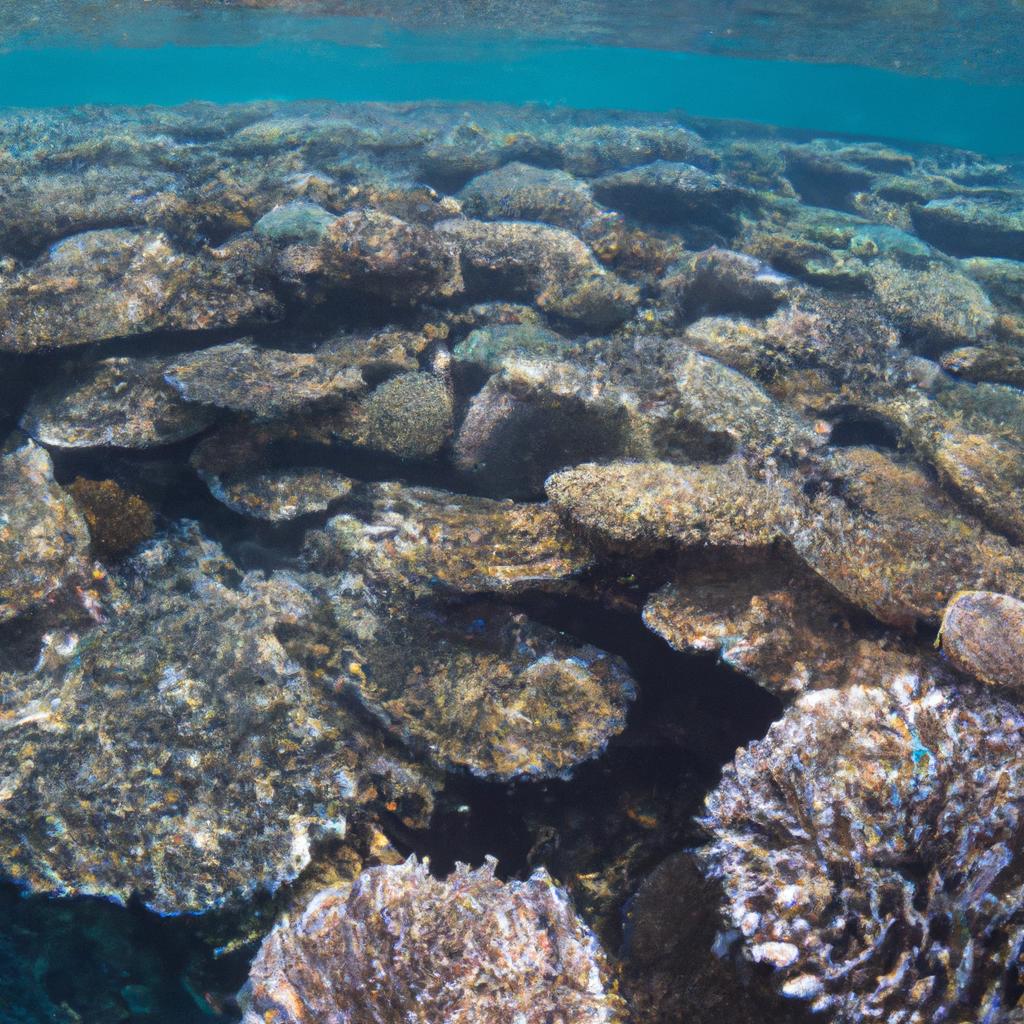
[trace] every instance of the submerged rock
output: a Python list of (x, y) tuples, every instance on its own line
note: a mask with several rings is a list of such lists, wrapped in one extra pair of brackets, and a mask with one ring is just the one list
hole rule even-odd
[(115, 557), (125, 554), (153, 535), (155, 528), (153, 513), (145, 501), (137, 495), (128, 493), (114, 480), (94, 480), (78, 477), (67, 488), (82, 512), (88, 527), (94, 552), (101, 557)]
[(327, 469), (311, 468), (285, 468), (229, 474), (224, 478), (205, 473), (204, 477), (214, 497), (238, 514), (272, 522), (286, 522), (303, 516), (326, 511), (336, 502), (349, 495), (354, 481), (339, 473)]
[(279, 925), (264, 941), (241, 996), (244, 1024), (315, 1024), (332, 1019), (384, 1024), (400, 1019), (411, 1024), (493, 1024), (500, 1021), (539, 1024), (557, 1019), (568, 1024), (612, 1024), (622, 1019), (622, 1005), (612, 988), (608, 963), (594, 936), (576, 915), (565, 893), (541, 869), (526, 881), (500, 882), (494, 877), (495, 860), (474, 871), (460, 864), (445, 881), (432, 877), (425, 866), (412, 858), (401, 865), (372, 868), (362, 874), (350, 889), (329, 889), (317, 894), (301, 916)]
[(437, 454), (451, 435), (453, 423), (453, 404), (450, 390), (445, 381), (429, 373), (411, 372), (396, 376), (381, 384), (368, 396), (355, 413), (358, 422), (356, 442), (376, 450), (407, 459), (425, 459)]
[(937, 685), (930, 679), (902, 673), (880, 685), (821, 691), (801, 697), (764, 738), (739, 751), (708, 800), (703, 821), (712, 838), (700, 854), (705, 871), (724, 885), (724, 921), (749, 959), (774, 968), (778, 990), (843, 1024), (880, 1020), (901, 1024), (924, 1024), (930, 1020), (998, 1020), (1006, 995), (1017, 987), (1024, 900), (1019, 883), (1019, 810), (1024, 797), (1024, 719), (1012, 704)]
[(85, 521), (72, 499), (54, 482), (52, 462), (46, 451), (31, 442), (0, 457), (0, 623), (41, 604), (62, 587), (88, 575), (89, 534)]
[(727, 230), (733, 226), (730, 216), (732, 210), (744, 197), (743, 191), (729, 184), (721, 177), (686, 163), (658, 161), (601, 177), (592, 183), (596, 198), (611, 207), (651, 221), (662, 222), (706, 223)]
[(1002, 594), (989, 592), (970, 591), (955, 595), (945, 613), (940, 633), (942, 649), (957, 668), (991, 685), (1004, 686), (1019, 694), (1024, 694), (1024, 601)]
[(257, 418), (274, 419), (314, 405), (339, 404), (364, 388), (363, 375), (336, 355), (297, 353), (257, 347), (248, 341), (239, 341), (191, 353), (171, 361), (165, 369), (164, 377), (184, 401), (249, 414)]
[(933, 263), (922, 269), (903, 266), (893, 260), (882, 260), (871, 264), (872, 288), (884, 312), (900, 327), (912, 347), (926, 354), (957, 346), (970, 345), (990, 336), (995, 324), (996, 313), (989, 298), (978, 284), (965, 275), (942, 263)]
[(791, 457), (805, 454), (822, 445), (824, 439), (814, 431), (813, 424), (777, 401), (759, 385), (741, 374), (697, 352), (685, 352), (671, 368), (677, 394), (673, 396), (672, 417), (678, 432), (698, 431), (705, 436), (727, 438), (734, 448), (743, 449), (749, 456), (759, 459), (776, 456)]
[(579, 232), (588, 227), (597, 229), (600, 221), (614, 220), (614, 215), (607, 212), (595, 202), (589, 185), (564, 171), (543, 169), (517, 162), (513, 162), (473, 178), (458, 194), (464, 212), (469, 216), (487, 220), (538, 221)]
[(483, 289), (493, 280), (503, 290), (529, 295), (539, 309), (555, 317), (595, 330), (603, 330), (616, 326), (631, 316), (639, 300), (637, 289), (600, 267), (588, 246), (573, 234), (562, 229), (528, 222), (485, 222), (469, 220), (447, 220), (437, 226), (438, 233), (458, 244), (470, 280), (478, 278)]
[(620, 462), (606, 465), (586, 464), (552, 475), (545, 485), (550, 503), (567, 519), (601, 541), (636, 551), (672, 547), (704, 547), (767, 548), (783, 535), (783, 495), (753, 479), (740, 463), (732, 462), (721, 465), (682, 466), (664, 462), (636, 463)]
[(835, 452), (825, 468), (826, 487), (819, 487), (802, 514), (802, 527), (791, 535), (794, 547), (805, 562), (848, 600), (870, 612), (881, 621), (903, 628), (913, 628), (918, 620), (937, 624), (948, 599), (961, 589), (990, 588), (1024, 593), (1024, 557), (1010, 543), (962, 510), (919, 467), (868, 447), (849, 447)]
[(613, 387), (602, 387), (586, 370), (564, 361), (508, 359), (471, 401), (452, 448), (454, 465), (471, 476), (485, 493), (526, 499), (542, 493), (545, 479), (552, 472), (585, 460), (622, 457), (643, 446), (626, 396)]
[(109, 446), (134, 449), (178, 442), (200, 433), (214, 421), (214, 412), (186, 404), (163, 378), (165, 364), (162, 360), (116, 357), (72, 369), (52, 383), (34, 394), (21, 420), (21, 427), (41, 443), (61, 448)]
[(643, 608), (643, 623), (679, 651), (717, 651), (721, 660), (779, 697), (788, 699), (806, 690), (845, 685), (858, 675), (866, 674), (858, 663), (865, 652), (858, 651), (859, 633), (856, 612), (804, 569), (790, 568), (774, 560), (763, 564), (731, 563), (688, 570), (652, 594)]
[(321, 239), (331, 225), (336, 221), (337, 217), (315, 203), (302, 200), (298, 200), (276, 206), (257, 221), (253, 227), (254, 234), (268, 239), (277, 244), (316, 243)]
[(391, 620), (349, 685), (362, 704), (414, 749), (421, 751), (442, 769), (467, 769), (476, 776), (503, 781), (526, 778), (569, 777), (578, 765), (601, 754), (609, 739), (624, 728), (627, 707), (636, 691), (625, 662), (591, 645), (581, 645), (500, 605), (474, 604), (462, 609), (419, 609), (408, 618)]
[(994, 381), (1019, 387), (1024, 386), (1024, 350), (1010, 345), (989, 345), (985, 346), (967, 346), (945, 353), (941, 360), (942, 367), (950, 372), (969, 381)]
[(113, 578), (121, 591), (106, 622), (75, 641), (48, 648), (34, 673), (4, 673), (0, 680), (6, 699), (0, 718), (0, 862), (11, 877), (37, 891), (98, 895), (124, 901), (134, 894), (158, 913), (200, 912), (291, 880), (306, 866), (318, 837), (343, 834), (349, 809), (372, 798), (380, 785), (398, 802), (411, 793), (411, 806), (427, 807), (430, 788), (418, 768), (397, 760), (294, 661), (275, 633), (288, 623), (297, 632), (318, 606), (310, 589), (294, 576), (241, 575), (217, 547), (188, 525), (144, 549)]
[(462, 341), (457, 344), (452, 352), (454, 366), (471, 366), (492, 374), (503, 368), (507, 363), (527, 359), (558, 359), (571, 347), (569, 342), (559, 334), (537, 324), (527, 323), (500, 323), (476, 328)]
[(276, 298), (258, 283), (260, 255), (252, 239), (243, 239), (194, 255), (177, 251), (161, 232), (111, 229), (88, 232), (62, 240), (37, 261), (12, 276), (0, 279), (0, 351), (24, 352), (81, 345), (102, 340), (166, 330), (202, 330), (275, 320), (282, 314)]
[(939, 248), (955, 256), (1000, 257), (1024, 261), (1024, 216), (1017, 201), (1010, 200), (998, 201), (973, 199), (964, 195), (951, 198), (935, 199), (913, 209), (914, 224), (921, 236)]
[(278, 267), (285, 278), (304, 282), (313, 293), (341, 288), (355, 288), (379, 295), (404, 306), (420, 299), (449, 297), (462, 291), (463, 285), (458, 255), (450, 241), (437, 232), (376, 210), (353, 210), (335, 219), (322, 233), (314, 244), (304, 243), (288, 246), (278, 256)]
[(454, 494), (427, 488), (407, 488), (397, 484), (381, 484), (368, 487), (370, 511), (365, 522), (348, 515), (334, 517), (322, 530), (307, 535), (307, 558), (311, 567), (324, 572), (342, 571), (353, 564), (386, 587), (424, 596), (434, 593), (513, 593), (561, 584), (588, 567), (594, 559), (589, 549), (566, 529), (550, 506), (538, 504), (522, 504)]

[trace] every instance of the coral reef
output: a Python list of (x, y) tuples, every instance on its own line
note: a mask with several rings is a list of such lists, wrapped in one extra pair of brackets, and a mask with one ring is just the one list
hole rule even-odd
[(621, 1019), (620, 1004), (611, 987), (607, 962), (594, 937), (575, 914), (566, 896), (542, 870), (524, 882), (501, 883), (494, 876), (494, 862), (472, 871), (462, 864), (444, 882), (434, 878), (413, 858), (400, 866), (369, 869), (347, 890), (328, 889), (318, 894), (295, 922), (277, 927), (263, 944), (242, 997), (245, 1024), (307, 1024), (332, 1018), (384, 1023), (399, 1018), (414, 1022), (515, 1020), (535, 1024), (558, 1018), (569, 1024), (610, 1024)]
[(1024, 907), (1017, 840), (1024, 776), (1020, 750), (1024, 718), (1015, 707), (904, 672), (871, 685), (821, 691), (801, 697), (764, 738), (741, 750), (708, 800), (704, 822), (712, 837), (700, 855), (706, 872), (723, 883), (725, 918), (748, 959), (774, 967), (779, 990), (842, 1023), (881, 1019), (897, 1022), (995, 1019), (1016, 1000)]
[[(27, 112), (0, 116), (0, 871), (25, 891), (109, 899), (123, 916), (160, 914), (243, 970), (194, 1007), (231, 1022), (233, 992), (259, 939), (247, 1020), (619, 1020), (616, 974), (635, 1023), (798, 1020), (808, 1003), (833, 1021), (1003, 1023), (1020, 1017), (1021, 602), (1024, 598), (1024, 277), (1021, 167), (963, 151), (865, 139), (831, 139), (669, 115), (439, 103), (267, 103)], [(154, 1018), (175, 1001), (148, 982), (72, 993), (35, 969), (21, 1005), (74, 1020)], [(465, 867), (492, 853), (512, 882)], [(562, 880), (582, 919), (544, 875)], [(55, 900), (62, 914), (93, 903)]]

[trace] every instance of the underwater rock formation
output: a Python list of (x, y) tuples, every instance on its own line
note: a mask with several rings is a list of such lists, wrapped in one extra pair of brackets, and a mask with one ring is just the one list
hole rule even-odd
[(583, 328), (598, 331), (612, 328), (629, 318), (639, 300), (637, 289), (599, 266), (587, 244), (566, 230), (528, 222), (484, 222), (469, 220), (449, 220), (437, 225), (437, 233), (457, 244), (466, 268), (480, 279), (482, 288), (488, 287), (489, 279), (494, 279), (502, 290), (524, 293), (545, 313)]
[(597, 458), (619, 457), (646, 449), (641, 425), (635, 421), (628, 397), (613, 387), (604, 388), (572, 363), (549, 360), (523, 360), (509, 357), (471, 401), (453, 445), (453, 460), (456, 467), (466, 472), (484, 492), (499, 497), (531, 498), (543, 492), (545, 478), (553, 471)]
[(52, 462), (45, 450), (31, 442), (0, 457), (0, 623), (39, 605), (61, 588), (88, 577), (89, 532), (82, 515), (70, 497), (54, 482)]
[(123, 448), (142, 448), (181, 441), (202, 432), (214, 421), (213, 412), (183, 402), (163, 378), (165, 364), (162, 360), (115, 357), (77, 368), (33, 395), (21, 422), (22, 428), (40, 443), (60, 448), (115, 446)]
[(6, 697), (0, 733), (0, 862), (10, 876), (37, 891), (104, 895), (123, 901), (135, 894), (158, 913), (200, 912), (292, 879), (308, 864), (316, 837), (344, 834), (347, 810), (374, 797), (375, 784), (392, 790), (387, 799), (401, 800), (404, 791), (424, 813), (429, 803), (429, 774), (397, 758), (309, 678), (274, 633), (315, 614), (314, 596), (296, 577), (255, 574), (240, 579), (235, 566), (191, 525), (144, 548), (118, 572), (108, 621), (80, 637), (52, 638), (35, 672), (5, 673), (0, 679)]
[[(264, 104), (25, 112), (0, 120), (0, 867), (32, 891), (104, 896), (180, 915), (219, 949), (240, 950), (282, 912), (291, 914), (270, 944), (324, 967), (298, 933), (320, 926), (294, 912), (313, 891), (352, 881), (366, 866), (412, 850), (442, 866), (496, 852), (515, 878), (543, 864), (565, 881), (589, 923), (618, 951), (623, 903), (642, 886), (625, 928), (622, 964), (636, 1024), (798, 1019), (809, 999), (837, 1020), (1005, 1022), (1017, 997), (1018, 604), (1024, 597), (1024, 265), (1019, 252), (1020, 168), (958, 150), (800, 135), (666, 115), (471, 104)], [(296, 1020), (349, 1010), (303, 972), (274, 990), (327, 1003), (274, 1002), (257, 970), (252, 1013)], [(710, 883), (695, 878), (686, 852), (701, 840), (693, 815), (732, 752), (782, 718), (730, 767), (708, 809)], [(416, 970), (476, 927), (463, 916), (440, 940), (425, 926)], [(441, 884), (411, 866), (394, 874), (403, 908)], [(720, 881), (737, 919), (715, 942)], [(347, 890), (331, 898), (332, 915), (366, 910)], [(768, 998), (771, 970), (795, 954), (776, 980), (791, 1000)], [(465, 995), (466, 1020), (502, 1013)], [(354, 936), (382, 935), (382, 917), (366, 914)], [(463, 872), (463, 894), (486, 880)], [(551, 951), (532, 929), (532, 955)], [(944, 610), (943, 652), (932, 645)]]
[(327, 889), (316, 896), (298, 919), (279, 925), (263, 943), (241, 997), (244, 1024), (311, 1024), (332, 1019), (384, 1024), (399, 1019), (417, 1024), (514, 1022), (537, 1024), (556, 1019), (569, 1024), (611, 1024), (622, 1019), (620, 1001), (612, 989), (607, 961), (595, 938), (576, 915), (566, 895), (542, 869), (524, 882), (501, 883), (494, 876), (494, 860), (473, 871), (462, 864), (444, 881), (431, 877), (425, 865), (411, 858), (402, 865), (369, 869), (349, 889)]
[(782, 536), (782, 494), (754, 480), (741, 463), (731, 462), (720, 465), (683, 466), (665, 462), (585, 464), (549, 477), (546, 487), (550, 503), (568, 519), (602, 541), (635, 550), (672, 546), (687, 547), (768, 547)]
[(361, 373), (337, 356), (287, 352), (256, 347), (246, 340), (205, 349), (186, 355), (167, 364), (164, 373), (165, 381), (187, 402), (248, 414), (261, 419), (275, 419), (292, 412), (318, 404), (340, 403), (365, 387)]
[(159, 232), (133, 232), (122, 228), (92, 231), (62, 240), (37, 262), (0, 282), (0, 351), (26, 352), (80, 345), (106, 339), (173, 329), (197, 330), (265, 322), (279, 318), (281, 310), (276, 298), (257, 283), (259, 254), (251, 239), (239, 239), (218, 250), (193, 255), (176, 251), (167, 236)]
[[(651, 595), (643, 607), (643, 623), (679, 651), (716, 651), (722, 660), (780, 698), (789, 698), (809, 689), (843, 686), (854, 680), (869, 678), (872, 665), (861, 662), (884, 658), (884, 646), (867, 640), (860, 649), (860, 638), (866, 632), (856, 611), (807, 571), (775, 560), (752, 564), (731, 560), (702, 567), (688, 567), (679, 580), (665, 585)], [(899, 650), (898, 641), (888, 638)]]
[(307, 534), (306, 553), (310, 566), (320, 572), (336, 572), (356, 563), (362, 572), (385, 587), (420, 597), (439, 592), (513, 594), (524, 590), (556, 586), (589, 567), (594, 554), (561, 523), (556, 513), (547, 505), (523, 504), (453, 494), (428, 488), (407, 488), (394, 483), (368, 487), (371, 513), (365, 522), (348, 515), (335, 516), (322, 530)]
[(703, 821), (712, 838), (699, 854), (705, 871), (724, 885), (724, 917), (748, 959), (775, 967), (778, 990), (843, 1024), (879, 1019), (906, 1024), (937, 1020), (995, 1020), (1017, 997), (1024, 914), (1017, 836), (1024, 789), (1024, 717), (1008, 703), (905, 673), (871, 685), (820, 691), (800, 697), (764, 738), (739, 751), (708, 800)]
[(313, 467), (233, 473), (225, 477), (219, 477), (213, 474), (203, 474), (213, 496), (233, 511), (256, 519), (274, 522), (283, 522), (327, 510), (350, 493), (354, 484), (351, 479), (336, 472)]
[(582, 645), (499, 605), (475, 603), (463, 608), (418, 608), (407, 618), (394, 616), (379, 634), (372, 650), (364, 648), (365, 660), (348, 684), (361, 703), (414, 750), (422, 751), (434, 764), (449, 770), (463, 768), (480, 777), (500, 780), (569, 777), (580, 764), (601, 754), (610, 738), (625, 727), (626, 709), (637, 693), (626, 663), (591, 645)]
[(1007, 687), (1018, 694), (1024, 691), (1024, 601), (1002, 594), (988, 592), (968, 591), (955, 596), (945, 612), (940, 633), (943, 651), (957, 668), (988, 684)]

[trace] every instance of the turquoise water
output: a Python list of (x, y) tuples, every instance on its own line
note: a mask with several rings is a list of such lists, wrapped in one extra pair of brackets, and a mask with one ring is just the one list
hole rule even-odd
[(485, 43), (475, 37), (456, 38), (385, 30), (356, 46), (316, 39), (296, 41), (286, 32), (280, 41), (265, 40), (249, 45), (163, 45), (140, 49), (117, 46), (16, 49), (0, 55), (0, 106), (34, 107), (82, 104), (176, 104), (197, 99), (224, 103), (260, 99), (329, 99), (343, 101), (407, 101), (421, 99), (561, 104), (573, 107), (659, 111), (678, 110), (692, 116), (736, 119), (822, 133), (857, 133), (976, 149), (999, 157), (1024, 153), (1024, 84), (996, 85), (939, 77), (922, 78), (876, 68), (747, 59), (672, 51), (546, 43)]

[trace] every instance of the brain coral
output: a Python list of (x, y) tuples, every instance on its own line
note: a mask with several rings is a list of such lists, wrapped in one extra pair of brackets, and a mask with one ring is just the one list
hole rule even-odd
[(880, 686), (818, 691), (801, 697), (763, 738), (740, 751), (707, 801), (703, 823), (713, 838), (700, 854), (705, 871), (723, 882), (726, 917), (741, 937), (746, 957), (775, 966), (782, 993), (805, 1000), (835, 1022), (885, 1021), (891, 1024), (1006, 1022), (1021, 992), (1020, 956), (1024, 947), (1024, 718), (1014, 706), (907, 674)]
[(542, 869), (523, 882), (502, 883), (494, 877), (494, 860), (474, 871), (462, 864), (445, 880), (436, 879), (413, 857), (401, 865), (370, 868), (351, 887), (322, 890), (296, 920), (282, 922), (264, 941), (241, 997), (244, 1010), (243, 1024), (341, 1024), (613, 1024), (619, 1020), (619, 999), (608, 990), (606, 961), (595, 938), (575, 914), (567, 898)]

